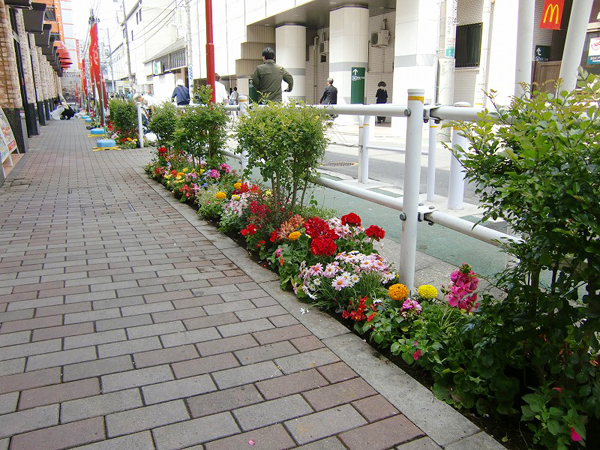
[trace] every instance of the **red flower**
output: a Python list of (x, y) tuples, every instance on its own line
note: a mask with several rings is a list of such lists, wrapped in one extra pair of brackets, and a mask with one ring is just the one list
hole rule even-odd
[(335, 254), (337, 250), (337, 246), (333, 240), (333, 239), (326, 237), (318, 236), (312, 240), (311, 245), (311, 252), (316, 256), (320, 255), (327, 256), (331, 256)]
[(161, 155), (163, 155), (167, 153), (167, 149), (163, 146), (158, 149), (158, 153)]
[(581, 435), (575, 431), (573, 427), (571, 427), (571, 439), (576, 442), (579, 441), (583, 440), (582, 439)]
[(329, 226), (324, 220), (318, 217), (313, 217), (306, 220), (304, 224), (305, 229), (307, 234), (313, 238), (320, 237), (326, 237), (335, 240), (339, 237)]
[(372, 312), (372, 314), (368, 316), (367, 321), (367, 322), (371, 322), (372, 320), (376, 315), (375, 311), (373, 314)]
[(342, 225), (347, 225), (345, 224), (360, 226), (361, 224), (361, 218), (357, 215), (354, 213), (349, 213), (349, 214), (342, 216), (341, 219)]
[(367, 236), (376, 240), (380, 240), (384, 238), (385, 236), (385, 231), (379, 227), (375, 225), (372, 225), (368, 228), (367, 228), (365, 232)]
[(562, 387), (555, 387), (551, 389), (557, 391), (558, 394), (561, 394), (562, 392)]
[(270, 242), (275, 242), (277, 240), (278, 236), (278, 231), (276, 230), (272, 232), (270, 238)]
[(419, 359), (422, 355), (422, 351), (419, 349), (415, 351), (412, 356), (415, 361)]

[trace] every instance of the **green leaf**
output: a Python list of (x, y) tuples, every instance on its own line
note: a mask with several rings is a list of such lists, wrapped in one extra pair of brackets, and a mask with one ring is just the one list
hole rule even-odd
[(552, 435), (556, 435), (562, 431), (562, 428), (560, 424), (557, 420), (552, 419), (547, 422), (547, 426), (548, 430)]

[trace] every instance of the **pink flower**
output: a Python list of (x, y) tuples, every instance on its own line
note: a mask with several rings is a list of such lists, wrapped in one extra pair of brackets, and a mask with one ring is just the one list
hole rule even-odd
[(557, 391), (558, 394), (561, 394), (562, 392), (562, 387), (555, 387), (551, 389)]
[(276, 256), (278, 259), (281, 255), (283, 251), (283, 248), (278, 248), (276, 251)]
[(422, 355), (422, 351), (419, 349), (415, 351), (412, 356), (415, 361), (419, 359)]
[(576, 442), (579, 441), (583, 440), (582, 439), (581, 435), (576, 432), (572, 426), (571, 429), (571, 439)]
[(350, 285), (350, 281), (344, 276), (343, 275), (336, 277), (332, 282), (332, 286), (338, 291), (339, 291), (346, 287)]

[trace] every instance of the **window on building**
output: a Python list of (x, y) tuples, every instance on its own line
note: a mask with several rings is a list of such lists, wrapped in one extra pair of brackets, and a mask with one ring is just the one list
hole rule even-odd
[(476, 23), (467, 25), (457, 26), (456, 31), (455, 65), (455, 67), (479, 67), (481, 48), (482, 23)]

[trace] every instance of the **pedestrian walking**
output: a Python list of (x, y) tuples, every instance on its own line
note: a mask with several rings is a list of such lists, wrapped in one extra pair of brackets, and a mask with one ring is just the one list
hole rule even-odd
[[(385, 90), (386, 84), (383, 80), (378, 83), (378, 89), (375, 96), (376, 98), (376, 103), (379, 104), (383, 104), (387, 103), (388, 95), (386, 88)], [(385, 121), (386, 117), (382, 116), (377, 116), (377, 123), (384, 123)]]
[(282, 88), (281, 90), (282, 81), (286, 82), (288, 86), (285, 92), (291, 92), (293, 88), (293, 78), (285, 68), (275, 63), (275, 52), (273, 48), (269, 47), (265, 47), (262, 53), (263, 63), (257, 66), (252, 76), (253, 86), (260, 95), (260, 104), (269, 101), (282, 102)]
[(234, 87), (230, 95), (230, 105), (237, 105), (239, 102), (239, 94), (237, 88), (238, 87)]
[(326, 78), (327, 85), (319, 102), (321, 104), (327, 105), (332, 104), (334, 105), (337, 104), (337, 88), (333, 86), (333, 82), (334, 82), (333, 78)]
[(219, 82), (221, 78), (219, 74), (215, 73), (215, 103), (218, 104), (227, 104), (228, 102), (228, 95), (225, 87), (223, 83)]
[(176, 85), (171, 97), (172, 101), (175, 98), (177, 105), (189, 105), (190, 101), (190, 95), (189, 90), (184, 84), (183, 80), (177, 80)]

